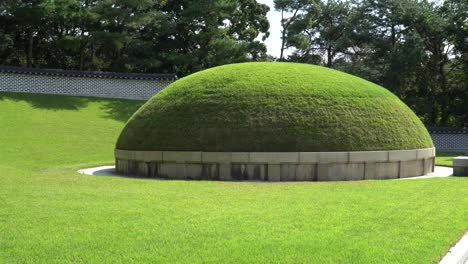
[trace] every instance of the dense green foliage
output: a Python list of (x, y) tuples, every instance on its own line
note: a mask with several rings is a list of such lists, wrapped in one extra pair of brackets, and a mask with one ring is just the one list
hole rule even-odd
[(0, 5), (0, 64), (70, 69), (142, 72), (176, 72), (180, 75), (197, 71), (204, 68), (231, 62), (251, 60), (265, 55), (266, 47), (256, 38), (263, 39), (268, 35), (269, 22), (266, 17), (269, 7), (252, 0), (117, 0), (1, 0)]
[(337, 0), (274, 0), (276, 9), (281, 12), (289, 11), (282, 21), (283, 45), (282, 49), (289, 49), (290, 56), (284, 59), (290, 61), (319, 64), (345, 71), (384, 86), (396, 94), (415, 111), (428, 126), (468, 126), (468, 2), (463, 0), (428, 1), (424, 0), (394, 0), (390, 1), (364, 0), (343, 1)]
[[(15, 0), (2, 0), (0, 4), (0, 64), (50, 68), (158, 73), (174, 72), (181, 76), (215, 66), (237, 62), (275, 60), (267, 56), (264, 41), (269, 35), (269, 23), (266, 15), (270, 7), (255, 0)], [(464, 0), (431, 1), (427, 0), (395, 0), (389, 1), (367, 0), (274, 0), (274, 7), (281, 14), (281, 52), (279, 60), (325, 65), (359, 76), (389, 89), (413, 109), (427, 126), (468, 126), (468, 2)]]
[(468, 227), (468, 178), (446, 178), (440, 179), (312, 183), (285, 183), (164, 181), (80, 175), (76, 171), (83, 167), (113, 163), (113, 146), (124, 121), (141, 102), (73, 97), (0, 93), (0, 263), (205, 263), (209, 262), (248, 263), (436, 263), (462, 235)]
[(345, 151), (411, 149), (432, 147), (432, 141), (426, 129), (414, 113), (403, 103), (386, 89), (357, 77), (323, 67), (304, 64), (259, 62), (227, 65), (203, 71), (178, 80), (156, 95), (133, 116), (124, 129), (117, 143), (117, 148), (131, 150), (179, 150), (212, 151)]

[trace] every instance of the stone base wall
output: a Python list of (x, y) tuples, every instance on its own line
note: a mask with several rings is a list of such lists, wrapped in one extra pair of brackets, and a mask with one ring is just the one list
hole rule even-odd
[(339, 181), (373, 179), (390, 179), (422, 176), (434, 171), (435, 153), (435, 147), (426, 149), (387, 151), (350, 152), (225, 152), (141, 151), (115, 150), (117, 172), (126, 175), (144, 177), (189, 180), (246, 180), (269, 181)]

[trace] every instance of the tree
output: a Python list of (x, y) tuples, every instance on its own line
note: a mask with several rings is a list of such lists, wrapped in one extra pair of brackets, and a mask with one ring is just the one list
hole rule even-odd
[[(274, 4), (275, 10), (281, 12), (281, 21), (282, 31), (281, 29), (282, 38), (281, 36), (282, 44), (281, 42), (280, 60), (284, 60), (284, 51), (288, 48), (287, 41), (288, 36), (290, 27), (296, 20), (301, 19), (305, 15), (309, 13), (314, 12), (316, 8), (316, 4), (315, 0), (274, 0)], [(289, 17), (285, 17), (289, 14)]]
[(348, 35), (352, 32), (352, 26), (350, 23), (350, 16), (351, 10), (349, 3), (333, 0), (324, 2), (322, 1), (317, 2), (317, 8), (314, 12), (310, 12), (300, 17), (291, 23), (289, 33), (286, 40), (288, 46), (295, 48), (295, 60), (299, 57), (310, 57), (313, 55), (326, 58), (323, 64), (328, 67), (332, 67), (336, 58), (347, 53), (351, 43)]
[(46, 0), (27, 0), (17, 1), (7, 0), (3, 5), (4, 10), (2, 14), (3, 19), (7, 19), (11, 23), (13, 23), (17, 26), (9, 28), (14, 30), (15, 38), (15, 46), (19, 47), (19, 46), (23, 47), (25, 55), (26, 63), (26, 67), (32, 67), (34, 58), (34, 53), (35, 41), (39, 41), (38, 35), (47, 28), (47, 23), (50, 13), (51, 3)]

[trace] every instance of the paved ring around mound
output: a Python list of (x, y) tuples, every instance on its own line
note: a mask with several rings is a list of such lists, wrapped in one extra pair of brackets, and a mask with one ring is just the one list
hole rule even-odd
[(468, 232), (467, 232), (456, 245), (452, 247), (449, 251), (439, 263), (442, 264), (463, 264), (463, 263), (467, 264), (468, 262)]
[[(94, 176), (113, 176), (129, 178), (134, 178), (129, 176), (117, 173), (115, 170), (115, 166), (102, 166), (90, 168), (82, 169), (78, 170), (79, 173), (82, 174)], [(424, 176), (420, 176), (411, 178), (403, 178), (397, 180), (414, 180), (418, 179), (437, 178), (442, 178), (449, 177), (453, 175), (453, 169), (449, 167), (439, 166), (435, 166), (434, 172)], [(163, 178), (158, 178), (161, 179)]]

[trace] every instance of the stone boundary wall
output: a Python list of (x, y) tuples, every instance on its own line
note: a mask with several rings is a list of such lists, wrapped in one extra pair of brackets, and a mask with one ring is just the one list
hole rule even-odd
[(212, 180), (247, 180), (270, 181), (330, 181), (403, 178), (425, 175), (434, 171), (435, 153), (435, 148), (425, 148), (427, 149), (381, 151), (337, 152), (205, 152), (183, 151), (141, 151), (115, 150), (116, 166), (116, 172), (126, 175), (145, 177), (175, 179)]
[(445, 151), (460, 152), (468, 154), (468, 128), (462, 128), (440, 127), (432, 127), (428, 129), (429, 131), (435, 147), (440, 151)]
[(121, 73), (99, 72), (75, 71), (53, 70), (23, 68), (0, 66), (0, 91), (49, 94), (62, 95), (128, 99), (139, 100), (147, 100), (171, 83), (177, 78), (174, 74), (137, 74)]

